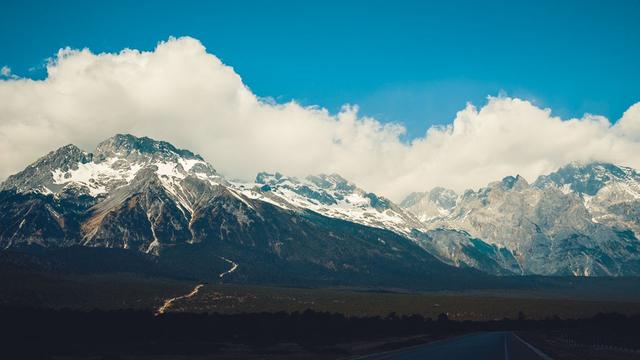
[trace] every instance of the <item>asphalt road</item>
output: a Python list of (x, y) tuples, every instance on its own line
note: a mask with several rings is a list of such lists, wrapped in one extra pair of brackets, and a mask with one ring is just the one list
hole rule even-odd
[(370, 355), (357, 359), (376, 360), (388, 359), (393, 360), (416, 360), (420, 359), (435, 360), (443, 359), (450, 360), (464, 360), (468, 359), (479, 360), (549, 360), (550, 358), (521, 339), (511, 332), (483, 332), (416, 346), (407, 349)]

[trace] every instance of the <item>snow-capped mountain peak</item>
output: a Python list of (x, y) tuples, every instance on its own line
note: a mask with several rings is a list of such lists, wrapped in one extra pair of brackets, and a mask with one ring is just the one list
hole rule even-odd
[(324, 174), (307, 176), (303, 179), (285, 176), (279, 173), (263, 173), (258, 174), (256, 178), (256, 186), (260, 188), (262, 194), (281, 204), (287, 204), (292, 208), (307, 209), (329, 217), (338, 218), (370, 226), (389, 229), (402, 234), (410, 234), (413, 229), (422, 227), (421, 223), (412, 215), (385, 198), (363, 190), (337, 174)]
[(640, 273), (640, 176), (635, 169), (604, 163), (572, 163), (550, 174), (541, 176), (531, 185), (521, 176), (508, 176), (476, 191), (468, 189), (449, 210), (443, 210), (439, 203), (428, 196), (417, 197), (413, 195), (404, 201), (403, 205), (421, 219), (429, 229), (445, 228), (462, 230), (492, 245), (503, 246), (515, 255), (519, 265), (525, 273), (548, 274), (615, 275)]
[(187, 150), (177, 148), (168, 142), (155, 140), (147, 137), (138, 137), (128, 134), (118, 134), (98, 144), (94, 154), (97, 163), (112, 158), (124, 159), (130, 162), (141, 162), (176, 161), (179, 159), (205, 162), (202, 157)]
[(544, 188), (550, 186), (554, 186), (567, 189), (574, 192), (591, 196), (595, 195), (600, 189), (613, 182), (637, 183), (640, 182), (640, 173), (631, 168), (602, 162), (584, 163), (573, 162), (565, 166), (550, 174), (541, 176), (534, 182), (533, 186), (540, 188)]
[(37, 189), (50, 192), (52, 190), (42, 187), (52, 182), (52, 172), (57, 170), (66, 172), (70, 171), (77, 170), (80, 165), (88, 163), (92, 161), (92, 154), (86, 152), (80, 149), (76, 145), (69, 144), (47, 154), (28, 166), (22, 172), (9, 176), (5, 182), (0, 185), (0, 190), (10, 189), (14, 189), (19, 192), (33, 191)]
[(119, 134), (108, 139), (99, 144), (94, 153), (86, 152), (73, 145), (67, 145), (46, 155), (19, 173), (11, 176), (2, 185), (2, 189), (14, 189), (19, 192), (28, 192), (33, 191), (58, 195), (68, 192), (84, 194), (94, 197), (105, 195), (118, 188), (130, 183), (141, 169), (152, 168), (160, 179), (167, 184), (192, 176), (216, 182), (220, 178), (213, 167), (197, 155), (187, 150), (178, 149), (166, 142), (153, 140), (146, 137), (139, 138), (131, 135), (123, 135)]
[[(390, 231), (413, 242), (443, 261), (458, 266), (469, 266), (499, 274), (515, 273), (613, 275), (640, 274), (640, 175), (633, 169), (602, 163), (569, 165), (538, 179), (531, 185), (521, 176), (508, 176), (476, 191), (468, 190), (461, 195), (444, 188), (435, 188), (428, 192), (411, 194), (398, 206), (388, 199), (364, 190), (337, 174), (321, 174), (299, 178), (276, 173), (259, 173), (253, 182), (228, 181), (200, 156), (162, 141), (128, 135), (117, 135), (99, 144), (93, 154), (68, 144), (42, 157), (19, 173), (9, 177), (0, 187), (5, 204), (4, 232), (0, 232), (3, 247), (8, 247), (21, 242), (55, 243), (131, 248), (154, 254), (179, 243), (193, 244), (208, 238), (228, 239), (235, 230), (235, 241), (246, 241), (245, 230), (258, 222), (278, 234), (269, 246), (280, 254), (282, 229), (264, 219), (272, 215), (330, 223), (329, 218), (344, 220), (333, 224), (353, 223)], [(32, 211), (34, 203), (38, 205), (37, 212)], [(263, 235), (265, 227), (255, 233)]]

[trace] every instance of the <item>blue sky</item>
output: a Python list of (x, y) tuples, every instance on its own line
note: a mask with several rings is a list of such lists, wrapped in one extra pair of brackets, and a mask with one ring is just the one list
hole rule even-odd
[(449, 123), (468, 100), (482, 106), (487, 95), (496, 95), (503, 90), (508, 95), (529, 99), (563, 117), (580, 116), (586, 112), (601, 114), (615, 120), (631, 105), (640, 100), (640, 1), (488, 1), (476, 2), (452, 1), (427, 3), (420, 1), (321, 1), (267, 1), (222, 3), (145, 1), (82, 1), (42, 2), (4, 0), (0, 13), (0, 66), (7, 65), (19, 76), (43, 78), (45, 60), (62, 47), (88, 47), (95, 52), (118, 51), (126, 47), (151, 51), (158, 41), (171, 37), (187, 35), (197, 38), (214, 54), (233, 67), (256, 94), (275, 98), (280, 102), (294, 99), (306, 105), (320, 105), (336, 112), (343, 103), (359, 104), (362, 112), (384, 121), (400, 121), (408, 128), (409, 138), (422, 136), (429, 125)]

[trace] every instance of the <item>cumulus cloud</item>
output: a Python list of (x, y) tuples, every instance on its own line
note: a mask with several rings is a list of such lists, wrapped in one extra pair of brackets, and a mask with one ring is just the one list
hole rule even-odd
[(5, 65), (0, 68), (0, 77), (11, 77), (12, 75), (12, 73), (11, 68)]
[(629, 108), (623, 115), (621, 119), (617, 122), (614, 128), (619, 135), (630, 139), (637, 142), (640, 141), (640, 103), (636, 103)]
[(12, 78), (0, 80), (0, 179), (15, 172), (45, 153), (67, 143), (73, 143), (89, 151), (100, 141), (117, 133), (129, 133), (165, 140), (200, 153), (226, 176), (250, 180), (259, 171), (278, 171), (297, 176), (315, 173), (339, 173), (364, 188), (397, 199), (412, 191), (423, 191), (438, 185), (460, 190), (478, 187), (507, 175), (520, 174), (531, 180), (568, 162), (598, 160), (640, 168), (640, 103), (631, 107), (615, 125), (602, 116), (586, 115), (579, 119), (560, 119), (524, 100), (505, 97), (492, 97), (480, 108), (470, 105), (460, 111), (449, 126), (429, 128), (423, 137), (408, 143), (401, 140), (404, 129), (400, 124), (382, 123), (372, 118), (359, 116), (357, 106), (346, 106), (336, 115), (320, 107), (304, 107), (295, 102), (280, 104), (257, 97), (243, 83), (239, 75), (204, 48), (198, 40), (186, 37), (159, 43), (155, 50), (148, 52), (126, 49), (118, 53), (95, 54), (88, 50), (61, 49), (47, 66), (48, 76), (43, 80)]

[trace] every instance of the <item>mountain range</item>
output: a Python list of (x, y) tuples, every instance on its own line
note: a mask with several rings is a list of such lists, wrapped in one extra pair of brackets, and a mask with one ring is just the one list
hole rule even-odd
[(100, 143), (92, 154), (69, 144), (46, 155), (0, 184), (0, 247), (7, 250), (109, 249), (126, 252), (175, 274), (228, 281), (270, 283), (395, 286), (424, 288), (485, 283), (491, 287), (492, 275), (545, 275), (616, 276), (640, 274), (640, 175), (634, 169), (602, 163), (570, 164), (529, 184), (521, 176), (507, 177), (476, 191), (469, 190), (461, 194), (442, 188), (411, 194), (399, 204), (360, 188), (336, 174), (296, 178), (277, 173), (258, 173), (253, 183), (227, 179), (199, 155), (147, 137), (117, 135)]
[[(499, 248), (513, 256), (503, 258), (502, 267), (517, 274), (604, 276), (638, 275), (640, 270), (640, 174), (634, 169), (610, 164), (593, 162), (585, 164), (571, 163), (550, 174), (541, 176), (530, 185), (522, 176), (508, 176), (476, 191), (468, 190), (461, 194), (445, 189), (437, 188), (427, 192), (410, 194), (400, 205), (414, 214), (428, 229), (455, 229)], [(446, 255), (441, 252), (440, 256), (451, 260), (456, 258), (455, 254)]]

